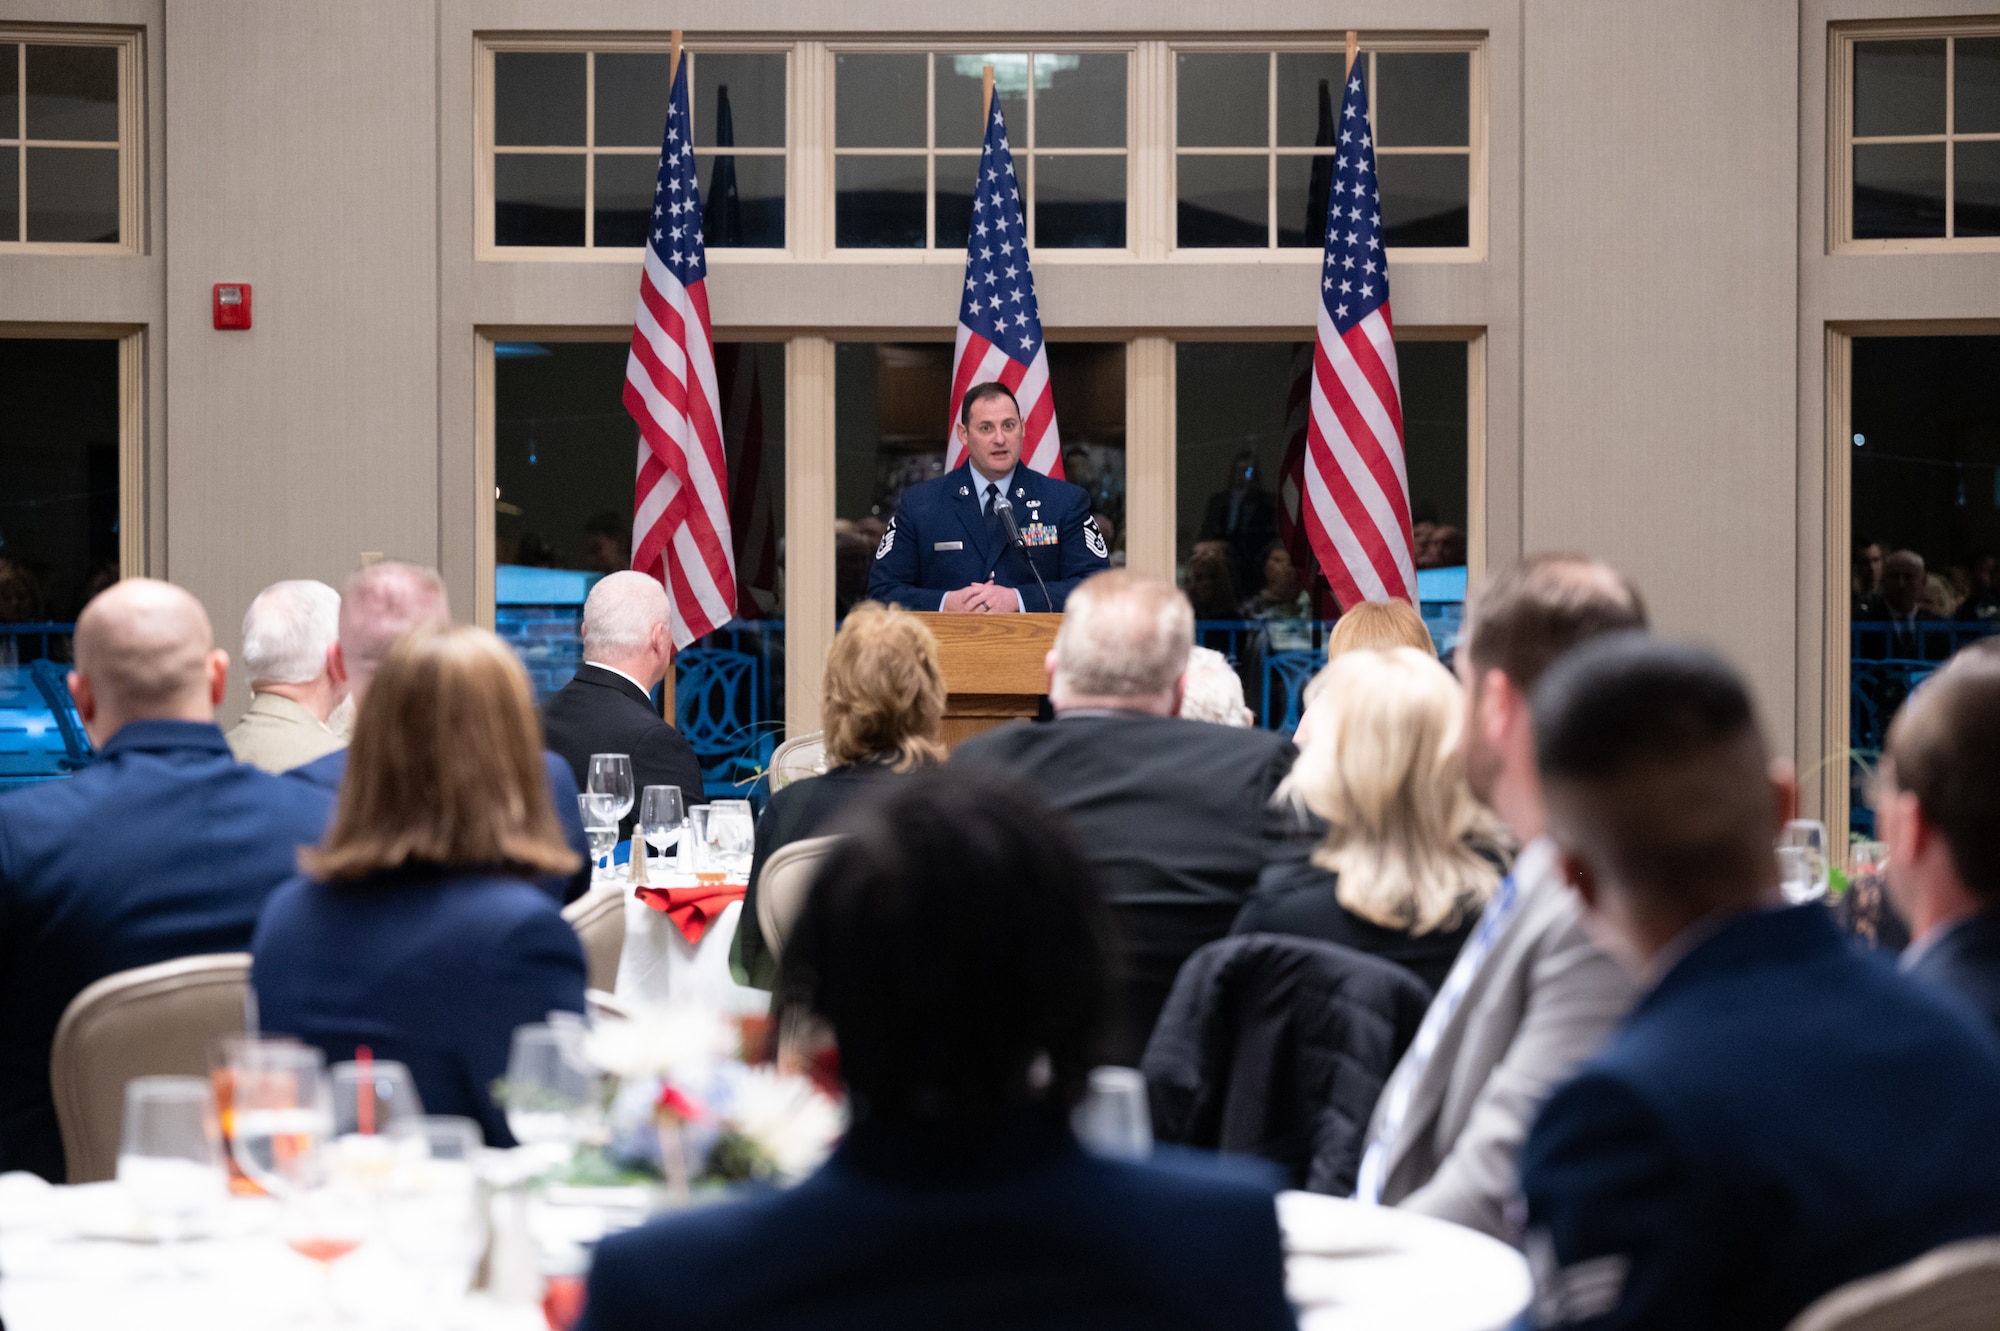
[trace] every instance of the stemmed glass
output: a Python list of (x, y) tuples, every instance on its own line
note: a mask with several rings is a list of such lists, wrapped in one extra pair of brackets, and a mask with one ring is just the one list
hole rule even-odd
[(384, 1233), (390, 1245), (419, 1273), (431, 1299), (441, 1309), (464, 1295), (470, 1286), (485, 1243), (485, 1222), (480, 1204), (477, 1164), (483, 1141), (479, 1124), (468, 1118), (452, 1116), (404, 1116), (389, 1129), (397, 1160), (387, 1199)]
[(593, 754), (591, 758), (586, 793), (612, 797), (614, 821), (621, 822), (633, 808), (636, 790), (632, 763), (628, 754)]
[(682, 791), (678, 786), (652, 785), (644, 789), (640, 805), (639, 828), (652, 854), (664, 856), (669, 848), (678, 844), (686, 814)]
[(1778, 839), (1777, 852), (1781, 873), (1781, 889), (1787, 902), (1797, 904), (1825, 897), (1829, 882), (1826, 830), (1822, 824), (1813, 820), (1796, 819), (1786, 824)]
[(710, 801), (705, 832), (711, 870), (721, 869), (725, 881), (746, 882), (754, 855), (755, 823), (751, 805), (748, 800), (723, 799)]
[(574, 1149), (591, 1135), (601, 1110), (601, 1076), (582, 1055), (580, 1032), (566, 1025), (530, 1024), (514, 1029), (506, 1078), (506, 1115), (510, 1132), (522, 1146)]
[(611, 875), (610, 856), (614, 853), (618, 840), (618, 815), (615, 796), (596, 793), (578, 794), (579, 808), (593, 862), (593, 880), (603, 880)]
[(200, 1077), (150, 1076), (130, 1080), (125, 1089), (122, 1137), (116, 1178), (148, 1218), (165, 1252), (195, 1216), (225, 1198), (227, 1187), (220, 1145), (219, 1126), (209, 1083)]
[(321, 1050), (304, 1044), (269, 1041), (246, 1042), (228, 1051), (232, 1114), (231, 1153), (243, 1173), (267, 1192), (282, 1197), (293, 1191), (292, 1174), (332, 1134), (335, 1126), (329, 1083)]

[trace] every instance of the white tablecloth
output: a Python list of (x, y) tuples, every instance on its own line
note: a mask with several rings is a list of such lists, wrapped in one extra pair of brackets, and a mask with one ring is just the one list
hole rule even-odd
[(1278, 1207), (1287, 1249), (1287, 1293), (1299, 1310), (1300, 1331), (1498, 1331), (1511, 1323), (1528, 1304), (1533, 1289), (1526, 1261), (1518, 1251), (1481, 1233), (1418, 1214), (1315, 1194), (1293, 1192), (1280, 1195)]
[[(666, 914), (650, 907), (622, 882), (593, 889), (599, 891), (617, 890), (625, 894), (626, 933), (615, 990), (616, 997), (631, 1003), (689, 1002), (710, 1006), (731, 1014), (764, 1014), (770, 1007), (770, 994), (736, 984), (729, 973), (728, 958), (744, 903), (731, 903), (710, 926), (697, 944), (690, 944)], [(695, 886), (693, 874), (661, 873), (656, 867), (649, 877), (656, 886)]]

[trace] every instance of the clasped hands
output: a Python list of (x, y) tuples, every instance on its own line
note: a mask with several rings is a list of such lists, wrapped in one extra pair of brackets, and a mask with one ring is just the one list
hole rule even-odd
[(943, 602), (943, 609), (948, 612), (983, 613), (1014, 613), (1022, 608), (1016, 589), (991, 582), (973, 584), (947, 594)]

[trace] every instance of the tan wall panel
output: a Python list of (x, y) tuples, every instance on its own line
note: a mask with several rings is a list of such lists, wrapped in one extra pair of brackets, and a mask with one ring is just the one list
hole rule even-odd
[[(260, 587), (277, 578), (311, 576), (339, 584), (366, 549), (433, 563), (438, 558), (435, 71), (432, 11), (400, 0), (171, 0), (166, 17), (168, 227), (174, 241), (168, 277), (168, 572), (203, 598), (232, 649), (243, 608)], [(221, 280), (253, 283), (255, 328), (245, 333), (210, 328), (210, 287)]]
[(1522, 368), (1524, 547), (1577, 547), (1611, 559), (1640, 582), (1664, 631), (1710, 640), (1750, 673), (1775, 743), (1792, 751), (1796, 615), (1796, 241), (1798, 92), (1795, 13), (1790, 7), (1701, 0), (1656, 8), (1582, 0), (1550, 0), (1531, 9), (1525, 36)]

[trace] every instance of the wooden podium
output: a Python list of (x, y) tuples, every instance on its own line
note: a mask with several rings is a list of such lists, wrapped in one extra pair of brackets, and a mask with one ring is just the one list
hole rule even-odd
[(942, 730), (946, 746), (953, 748), (969, 737), (1014, 719), (1032, 719), (1038, 712), (1040, 698), (1047, 692), (1046, 653), (1051, 649), (1063, 615), (1042, 613), (998, 614), (916, 612), (936, 637), (948, 695)]

